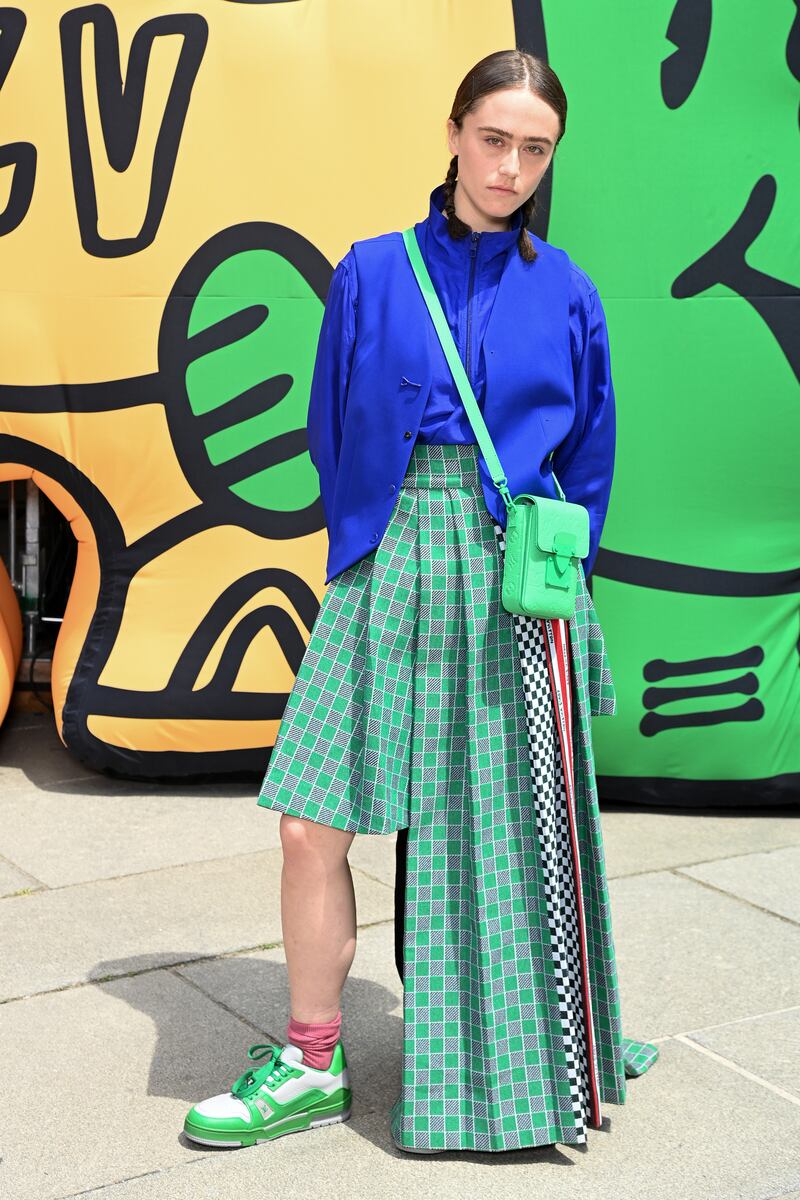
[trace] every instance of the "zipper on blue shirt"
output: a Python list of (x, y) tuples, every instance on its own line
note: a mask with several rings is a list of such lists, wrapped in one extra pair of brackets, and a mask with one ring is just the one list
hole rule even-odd
[(471, 345), (471, 329), (472, 301), (477, 254), (480, 232), (471, 231), (471, 247), (470, 251), (471, 261), (467, 304), (466, 365), (466, 373), (471, 384), (470, 373)]

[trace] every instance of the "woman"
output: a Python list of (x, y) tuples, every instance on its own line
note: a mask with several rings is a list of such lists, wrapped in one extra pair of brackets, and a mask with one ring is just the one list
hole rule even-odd
[(558, 79), (544, 61), (510, 49), (484, 57), (462, 80), (447, 124), (451, 167), (431, 196), (428, 217), (415, 226), (418, 241), (508, 480), (508, 489), (555, 497), (552, 468), (568, 498), (589, 509), (591, 533), (574, 621), (540, 621), (509, 614), (499, 602), (506, 512), (478, 448), (397, 231), (355, 243), (334, 271), (320, 333), (308, 414), (309, 450), (318, 472), (329, 539), (327, 589), (287, 705), (258, 803), (282, 812), (282, 917), (291, 1006), (285, 1046), (251, 1046), (249, 1057), (266, 1061), (187, 1114), (186, 1135), (211, 1144), (244, 1145), (349, 1117), (351, 1092), (342, 1039), (340, 997), (356, 948), (356, 906), (347, 856), (354, 834), (403, 832), (403, 926), (399, 961), (404, 983), (403, 1085), (390, 1117), (394, 1141), (404, 1150), (484, 1149), (585, 1142), (587, 1123), (600, 1127), (600, 1099), (624, 1102), (624, 1072), (642, 1073), (656, 1048), (622, 1039), (601, 834), (592, 771), (589, 715), (614, 710), (613, 686), (584, 578), (593, 564), (608, 503), (614, 459), (615, 414), (604, 313), (594, 284), (562, 251), (527, 232), (538, 186), (564, 133), (567, 103)]

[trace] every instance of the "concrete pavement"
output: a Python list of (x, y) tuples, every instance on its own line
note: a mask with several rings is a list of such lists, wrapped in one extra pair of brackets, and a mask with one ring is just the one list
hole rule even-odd
[(492, 1154), (407, 1155), (393, 1147), (387, 1118), (399, 1087), (403, 1008), (393, 953), (394, 837), (356, 837), (350, 853), (358, 905), (359, 946), (343, 999), (343, 1030), (355, 1089), (351, 1121), (241, 1150), (204, 1149), (184, 1139), (181, 1122), (191, 1103), (225, 1089), (247, 1065), (246, 1048), (255, 1041), (283, 1041), (289, 1002), (279, 912), (279, 816), (256, 806), (257, 784), (147, 785), (113, 781), (82, 768), (61, 745), (49, 714), (11, 713), (0, 733), (0, 1192), (4, 1200), (59, 1200), (88, 1194), (100, 1200), (148, 1200), (323, 1195), (434, 1198), (515, 1197), (722, 1200), (798, 1200), (800, 1187), (800, 809), (659, 811), (602, 806), (626, 1036), (658, 1043), (661, 1057), (645, 1075), (628, 1080), (626, 1105), (604, 1104), (604, 1129), (589, 1131), (589, 1145)]

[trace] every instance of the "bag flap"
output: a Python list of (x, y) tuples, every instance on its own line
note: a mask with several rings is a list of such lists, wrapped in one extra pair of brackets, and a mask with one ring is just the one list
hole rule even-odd
[(558, 548), (557, 534), (573, 536), (575, 546), (574, 555), (579, 558), (585, 558), (589, 551), (590, 535), (590, 524), (588, 511), (584, 506), (559, 500), (541, 497), (533, 497), (536, 509), (536, 538), (539, 549), (545, 552), (552, 552)]

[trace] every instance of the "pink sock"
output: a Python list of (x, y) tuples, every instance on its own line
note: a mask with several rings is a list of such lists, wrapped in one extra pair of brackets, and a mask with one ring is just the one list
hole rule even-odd
[(300, 1023), (290, 1016), (287, 1028), (287, 1041), (299, 1047), (303, 1052), (303, 1064), (316, 1069), (328, 1069), (330, 1065), (336, 1045), (339, 1040), (342, 1014), (340, 1009), (336, 1017), (329, 1022), (315, 1023)]

